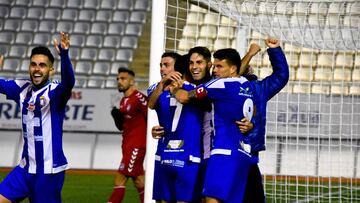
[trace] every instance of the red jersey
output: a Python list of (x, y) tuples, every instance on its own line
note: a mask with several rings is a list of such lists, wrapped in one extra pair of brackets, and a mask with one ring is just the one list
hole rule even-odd
[(123, 97), (120, 102), (120, 106), (119, 111), (124, 114), (123, 131), (123, 135), (122, 148), (146, 148), (147, 119), (147, 97), (142, 93), (137, 90), (135, 90), (131, 95), (127, 97)]

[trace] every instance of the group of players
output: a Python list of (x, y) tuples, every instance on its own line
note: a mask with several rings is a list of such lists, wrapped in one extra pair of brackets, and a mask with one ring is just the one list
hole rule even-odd
[(287, 84), (289, 75), (287, 62), (284, 54), (279, 46), (279, 41), (275, 39), (266, 39), (265, 44), (269, 47), (268, 52), (274, 73), (259, 82), (248, 66), (249, 61), (261, 48), (255, 44), (251, 45), (249, 51), (242, 60), (238, 52), (232, 48), (218, 50), (213, 54), (214, 62), (211, 62), (211, 53), (206, 47), (195, 47), (189, 50), (188, 54), (181, 56), (175, 53), (163, 53), (160, 65), (161, 81), (149, 87), (148, 92), (150, 109), (156, 109), (159, 121), (159, 126), (154, 126), (152, 130), (153, 137), (159, 139), (156, 152), (153, 191), (153, 199), (159, 202), (199, 202), (204, 201), (209, 203), (216, 202), (265, 202), (265, 196), (263, 188), (261, 175), (258, 166), (258, 152), (265, 149), (266, 103)]
[[(117, 78), (119, 91), (125, 94), (118, 108), (114, 108), (111, 112), (117, 128), (123, 131), (122, 158), (118, 172), (115, 177), (115, 185), (108, 202), (122, 202), (125, 192), (125, 184), (129, 178), (133, 179), (142, 203), (144, 199), (144, 174), (143, 163), (145, 155), (147, 108), (155, 109), (158, 115), (159, 125), (152, 128), (153, 137), (158, 140), (155, 162), (153, 190), (153, 199), (159, 202), (265, 202), (262, 179), (258, 166), (258, 152), (265, 149), (266, 103), (287, 84), (289, 74), (286, 59), (277, 39), (267, 39), (265, 42), (274, 73), (261, 81), (253, 74), (248, 64), (252, 57), (260, 51), (259, 45), (252, 44), (247, 54), (241, 59), (239, 53), (234, 49), (219, 49), (213, 54), (214, 62), (211, 61), (211, 52), (205, 47), (195, 47), (189, 50), (188, 54), (182, 56), (173, 52), (167, 52), (162, 55), (160, 66), (161, 81), (149, 87), (147, 97), (135, 88), (135, 72), (126, 68), (119, 68)], [(62, 129), (66, 104), (70, 98), (75, 79), (68, 52), (70, 41), (68, 34), (60, 33), (60, 43), (54, 41), (55, 47), (61, 57), (61, 82), (50, 82), (50, 77), (53, 72), (54, 57), (47, 47), (37, 47), (32, 50), (29, 68), (30, 80), (0, 80), (0, 93), (17, 102), (22, 112), (23, 134), (24, 143), (21, 161), (0, 184), (0, 203), (17, 202), (29, 197), (30, 202), (61, 202), (61, 191), (64, 181), (65, 171), (68, 166), (62, 147)], [(1, 55), (0, 64), (4, 61)]]

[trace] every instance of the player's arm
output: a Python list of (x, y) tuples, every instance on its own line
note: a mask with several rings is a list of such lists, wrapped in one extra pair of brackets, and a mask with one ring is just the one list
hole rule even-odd
[[(17, 102), (19, 101), (19, 92), (22, 91), (22, 90), (17, 83), (13, 80), (0, 79), (0, 93), (6, 95), (7, 97), (7, 99), (9, 99), (13, 100)], [(3, 55), (0, 55), (0, 67), (4, 66), (3, 65), (4, 57)]]
[(111, 114), (114, 120), (115, 124), (115, 126), (116, 126), (118, 130), (122, 131), (123, 129), (124, 115), (120, 112), (118, 108), (114, 107), (113, 107), (111, 111)]
[(3, 65), (4, 57), (3, 55), (0, 55), (0, 67), (4, 66)]
[(184, 90), (179, 87), (170, 88), (170, 91), (180, 103), (185, 104), (190, 102), (194, 100), (197, 100), (205, 98), (207, 95), (207, 90), (202, 86), (200, 86), (193, 90), (189, 91)]
[(54, 46), (61, 58), (61, 79), (62, 83), (61, 83), (65, 90), (66, 92), (71, 91), (75, 84), (75, 78), (74, 74), (73, 67), (70, 60), (69, 55), (70, 40), (69, 35), (63, 32), (60, 32), (60, 44), (55, 38), (53, 41)]
[(271, 63), (273, 71), (273, 73), (269, 76), (263, 79), (260, 83), (262, 89), (259, 91), (265, 96), (267, 101), (269, 100), (283, 88), (287, 83), (289, 79), (289, 69), (287, 61), (285, 55), (280, 46), (280, 44), (279, 40), (275, 39), (266, 39), (265, 44), (269, 47), (267, 51), (269, 55), (269, 59)]
[(253, 56), (255, 56), (261, 49), (259, 45), (255, 43), (252, 43), (249, 48), (248, 52), (246, 54), (241, 60), (241, 65), (239, 75), (243, 75), (247, 70), (249, 66), (249, 64)]

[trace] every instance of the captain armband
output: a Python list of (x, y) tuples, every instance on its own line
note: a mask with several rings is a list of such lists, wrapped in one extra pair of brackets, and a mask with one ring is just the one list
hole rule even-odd
[(207, 96), (207, 92), (205, 88), (203, 87), (198, 87), (200, 88), (196, 88), (195, 91), (191, 91), (189, 95), (189, 98), (195, 98), (202, 99), (206, 97)]

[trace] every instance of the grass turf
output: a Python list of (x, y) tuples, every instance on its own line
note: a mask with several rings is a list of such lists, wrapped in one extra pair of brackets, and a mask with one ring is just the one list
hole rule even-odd
[[(267, 180), (265, 183), (267, 198), (267, 203), (309, 202), (360, 202), (360, 187), (359, 182), (350, 183), (348, 182), (341, 183), (331, 182), (314, 182), (314, 180), (307, 183), (305, 180), (300, 181), (292, 180)], [(112, 191), (115, 172), (98, 172), (94, 171), (89, 174), (86, 172), (73, 172), (69, 171), (66, 175), (62, 195), (63, 203), (105, 203)], [(138, 194), (130, 178), (126, 186), (126, 193), (123, 203), (135, 203), (139, 202)], [(8, 172), (0, 171), (0, 182), (5, 177)], [(21, 203), (26, 203), (29, 201), (25, 200)]]
[[(103, 173), (96, 174), (96, 172), (93, 174), (78, 174), (68, 172), (70, 173), (66, 173), (64, 185), (62, 192), (62, 203), (105, 203), (112, 192), (112, 188), (114, 183), (114, 174), (101, 174)], [(140, 202), (136, 188), (135, 188), (131, 179), (129, 179), (126, 186), (126, 191), (123, 203), (135, 203)], [(1, 182), (8, 172), (0, 172), (0, 182)], [(21, 202), (23, 203), (27, 203), (28, 199)]]

